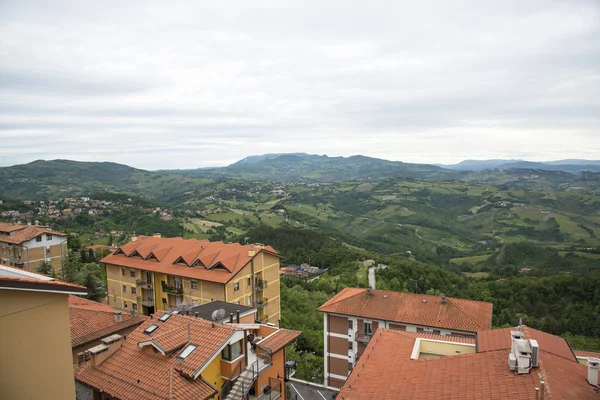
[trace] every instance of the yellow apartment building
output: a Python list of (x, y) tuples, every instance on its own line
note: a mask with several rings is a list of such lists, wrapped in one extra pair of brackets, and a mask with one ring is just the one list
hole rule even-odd
[(280, 256), (271, 246), (230, 244), (202, 240), (175, 238), (147, 237), (132, 237), (132, 241), (119, 248), (112, 254), (101, 260), (106, 266), (108, 297), (109, 304), (119, 309), (138, 312), (147, 316), (158, 311), (169, 311), (196, 304), (202, 304), (217, 300), (253, 307), (258, 310), (257, 320), (266, 323), (273, 323), (279, 326), (280, 314), (280, 298), (279, 275)]
[(2, 359), (0, 363), (0, 399), (75, 399), (75, 389), (71, 351), (71, 338), (69, 324), (68, 298), (70, 294), (86, 295), (86, 288), (77, 285), (61, 282), (48, 277), (0, 265), (0, 352)]
[(62, 260), (68, 255), (67, 234), (55, 231), (45, 226), (37, 226), (7, 223), (0, 223), (0, 263), (10, 266), (21, 268), (26, 271), (35, 272), (43, 262), (49, 262), (56, 273), (59, 273), (62, 269)]

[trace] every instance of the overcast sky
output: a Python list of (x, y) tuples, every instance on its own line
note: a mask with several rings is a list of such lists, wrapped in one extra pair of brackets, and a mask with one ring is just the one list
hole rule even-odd
[(469, 158), (519, 158), (535, 160), (570, 158), (600, 159), (600, 0), (516, 1), (328, 1), (114, 1), (0, 1), (0, 165), (22, 164), (37, 159), (65, 158), (86, 161), (113, 161), (145, 169), (186, 168), (227, 165), (249, 155), (280, 152), (301, 152), (347, 156), (357, 154), (409, 162), (450, 163)]

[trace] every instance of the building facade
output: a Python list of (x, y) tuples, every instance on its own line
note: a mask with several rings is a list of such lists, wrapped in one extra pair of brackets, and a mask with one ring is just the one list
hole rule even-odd
[(68, 252), (67, 239), (67, 234), (51, 230), (50, 228), (43, 226), (36, 226), (6, 223), (0, 223), (0, 261), (5, 265), (21, 268), (27, 271), (33, 272), (37, 271), (41, 264), (45, 262), (49, 262), (56, 273), (60, 273), (62, 267), (63, 259), (67, 257)]
[(258, 310), (256, 319), (262, 322), (279, 325), (280, 315), (280, 299), (279, 276), (280, 257), (271, 246), (230, 244), (191, 239), (150, 237), (135, 237), (131, 241), (100, 261), (106, 265), (108, 296), (109, 305), (124, 310), (137, 312), (146, 315), (159, 311), (168, 311), (217, 300), (253, 307)]
[(492, 314), (493, 308), (491, 303), (435, 296), (356, 288), (346, 288), (320, 307), (319, 311), (324, 312), (324, 383), (329, 386), (341, 388), (367, 347), (377, 329), (389, 329), (426, 334), (474, 339), (477, 332), (491, 328)]
[(0, 364), (0, 399), (75, 399), (75, 386), (73, 380), (73, 366), (71, 358), (71, 344), (69, 327), (68, 294), (86, 295), (86, 288), (4, 266), (0, 266), (0, 344), (0, 353), (2, 357)]

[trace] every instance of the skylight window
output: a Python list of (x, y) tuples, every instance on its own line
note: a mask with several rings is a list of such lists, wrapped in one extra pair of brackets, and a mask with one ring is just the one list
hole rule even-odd
[(153, 324), (144, 330), (145, 335), (146, 334), (150, 334), (155, 331), (158, 327), (157, 325)]
[(180, 313), (181, 312), (177, 310), (175, 311), (174, 311), (170, 314), (175, 315), (176, 315)]
[(183, 350), (177, 358), (181, 360), (183, 360), (187, 358), (197, 347), (197, 345), (190, 344)]
[(164, 322), (168, 320), (170, 318), (171, 314), (167, 314), (169, 313), (165, 314), (158, 319), (163, 322)]

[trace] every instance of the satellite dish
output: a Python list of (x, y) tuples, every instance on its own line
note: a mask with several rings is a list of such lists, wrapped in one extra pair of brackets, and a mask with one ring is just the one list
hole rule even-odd
[(224, 309), (221, 308), (214, 311), (213, 312), (211, 316), (213, 321), (219, 321), (224, 319), (226, 313)]

